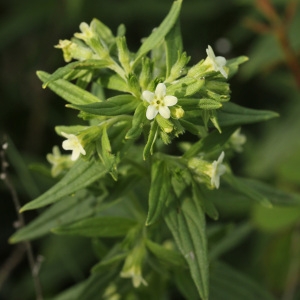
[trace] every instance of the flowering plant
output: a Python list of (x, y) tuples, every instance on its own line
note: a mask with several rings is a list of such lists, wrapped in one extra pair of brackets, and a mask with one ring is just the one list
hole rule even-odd
[[(189, 65), (190, 58), (183, 48), (178, 18), (183, 0), (177, 0), (173, 4), (169, 13), (160, 25), (145, 39), (136, 53), (130, 51), (125, 39), (125, 27), (121, 24), (116, 35), (105, 25), (95, 18), (90, 24), (80, 23), (80, 31), (70, 40), (61, 40), (56, 47), (62, 49), (64, 58), (68, 64), (51, 74), (41, 71), (37, 73), (43, 84), (68, 102), (67, 107), (78, 111), (78, 117), (84, 120), (85, 125), (56, 126), (56, 133), (66, 139), (62, 143), (63, 150), (72, 151), (71, 156), (61, 155), (57, 147), (47, 156), (57, 183), (42, 195), (22, 207), (21, 212), (49, 206), (33, 221), (10, 237), (13, 243), (37, 238), (51, 232), (61, 235), (72, 235), (88, 237), (96, 244), (95, 251), (99, 261), (93, 266), (90, 277), (80, 284), (66, 291), (61, 299), (120, 299), (121, 292), (131, 299), (153, 299), (167, 284), (173, 284), (188, 299), (206, 299), (218, 289), (219, 270), (226, 267), (219, 260), (220, 253), (211, 250), (224, 248), (230, 237), (218, 240), (209, 220), (218, 220), (218, 205), (228, 199), (238, 202), (244, 197), (269, 207), (274, 204), (274, 190), (256, 181), (234, 176), (229, 159), (237, 152), (241, 152), (246, 139), (240, 132), (241, 125), (267, 120), (276, 116), (274, 112), (249, 109), (230, 102), (230, 87), (228, 80), (237, 72), (240, 65), (248, 60), (243, 56), (227, 60), (215, 54), (211, 46), (206, 47), (207, 56), (193, 65)], [(161, 289), (153, 290), (146, 298), (145, 291), (159, 285)]]

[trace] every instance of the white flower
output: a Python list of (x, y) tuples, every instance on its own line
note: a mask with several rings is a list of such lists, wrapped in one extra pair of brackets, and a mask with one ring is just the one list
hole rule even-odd
[(216, 57), (212, 48), (208, 44), (208, 49), (207, 47), (206, 52), (210, 61), (211, 61), (214, 71), (219, 71), (226, 79), (228, 76), (228, 75), (224, 69), (224, 67), (226, 64), (226, 60), (224, 57), (220, 56), (218, 56)]
[(168, 107), (176, 104), (178, 100), (176, 96), (166, 95), (166, 87), (164, 83), (159, 83), (156, 88), (154, 93), (146, 90), (142, 94), (143, 99), (147, 101), (150, 104), (147, 109), (146, 114), (147, 119), (151, 120), (155, 118), (158, 113), (164, 118), (167, 119), (171, 118), (170, 117), (170, 110)]
[(229, 140), (232, 147), (236, 152), (242, 152), (243, 150), (243, 149), (242, 145), (245, 144), (245, 143), (247, 139), (245, 135), (240, 133), (241, 128), (239, 128), (231, 135), (230, 140)]
[(62, 145), (63, 149), (68, 150), (72, 150), (72, 153), (71, 160), (75, 161), (76, 160), (79, 158), (80, 154), (85, 155), (86, 155), (86, 152), (80, 142), (80, 141), (76, 135), (72, 134), (67, 134), (63, 132), (61, 132), (62, 136), (63, 136), (68, 139), (64, 141), (63, 141)]
[(222, 163), (225, 155), (223, 150), (217, 161), (213, 161), (212, 166), (211, 172), (210, 173), (211, 181), (211, 185), (216, 187), (218, 190), (220, 183), (220, 176), (224, 174), (226, 171), (226, 167)]
[(140, 286), (142, 283), (145, 287), (146, 286), (148, 285), (144, 278), (142, 277), (141, 270), (139, 266), (133, 265), (132, 267), (125, 272), (121, 272), (120, 275), (123, 278), (131, 278), (132, 280), (133, 286), (136, 288)]

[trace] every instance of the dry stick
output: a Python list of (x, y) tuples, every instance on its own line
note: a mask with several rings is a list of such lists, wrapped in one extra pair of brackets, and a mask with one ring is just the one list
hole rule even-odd
[[(21, 207), (19, 199), (16, 191), (12, 183), (9, 178), (7, 173), (7, 169), (9, 165), (6, 159), (5, 151), (8, 147), (8, 143), (4, 142), (0, 151), (1, 165), (1, 173), (0, 177), (8, 189), (10, 193), (17, 213), (18, 219), (18, 227), (20, 228), (25, 226), (25, 221), (23, 215), (19, 213)], [(40, 280), (38, 275), (41, 259), (38, 258), (37, 261), (35, 261), (31, 245), (32, 244), (28, 241), (23, 242), (26, 249), (27, 256), (29, 263), (34, 283), (36, 296), (36, 300), (43, 300), (42, 291)]]

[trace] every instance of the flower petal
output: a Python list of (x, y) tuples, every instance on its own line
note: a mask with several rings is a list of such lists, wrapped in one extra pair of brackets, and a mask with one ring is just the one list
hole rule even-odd
[(75, 148), (74, 150), (73, 148), (71, 159), (73, 161), (75, 161), (79, 158), (80, 154), (80, 149), (79, 148)]
[(213, 50), (211, 46), (209, 44), (208, 47), (206, 50), (207, 56), (212, 60), (216, 59), (215, 58), (215, 55)]
[(217, 56), (215, 59), (216, 62), (219, 67), (222, 67), (226, 65), (226, 60), (225, 58), (221, 56)]
[(166, 87), (164, 83), (159, 83), (156, 88), (155, 91), (155, 96), (159, 99), (163, 99), (166, 94)]
[(172, 106), (176, 104), (178, 100), (177, 97), (173, 96), (168, 95), (170, 96), (165, 96), (164, 99), (164, 104), (167, 106)]
[(160, 106), (159, 108), (159, 112), (162, 117), (166, 119), (169, 119), (170, 117), (170, 109), (166, 106)]
[(146, 90), (146, 92), (145, 90), (142, 94), (143, 99), (150, 103), (151, 103), (151, 102), (154, 98), (155, 94), (154, 96), (154, 93)]
[(154, 107), (155, 106), (149, 105), (147, 109), (146, 114), (147, 119), (151, 120), (154, 119), (158, 112), (158, 110)]

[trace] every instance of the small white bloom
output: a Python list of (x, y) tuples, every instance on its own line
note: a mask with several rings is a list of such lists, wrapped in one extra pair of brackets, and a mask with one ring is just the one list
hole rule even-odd
[(220, 176), (224, 174), (226, 171), (226, 166), (222, 164), (225, 154), (223, 150), (217, 161), (213, 161), (212, 166), (210, 177), (211, 177), (211, 185), (216, 187), (218, 190), (220, 183)]
[(224, 57), (220, 56), (218, 56), (216, 57), (212, 48), (208, 44), (208, 49), (207, 47), (206, 52), (212, 64), (214, 71), (219, 71), (226, 79), (228, 76), (228, 75), (225, 70), (224, 67), (226, 64), (226, 60)]
[(151, 120), (155, 118), (158, 113), (164, 118), (167, 119), (171, 118), (170, 117), (170, 110), (168, 107), (176, 104), (178, 100), (176, 96), (166, 95), (166, 87), (164, 83), (159, 83), (156, 88), (154, 93), (149, 91), (144, 91), (142, 94), (143, 99), (147, 101), (149, 105), (147, 109), (146, 114), (147, 119)]
[(76, 38), (84, 40), (86, 42), (90, 40), (90, 39), (94, 37), (94, 33), (91, 28), (92, 27), (87, 24), (88, 23), (82, 22), (79, 27), (81, 31), (81, 33), (75, 33), (74, 35)]
[(142, 284), (145, 286), (149, 285), (148, 284), (142, 276), (140, 267), (135, 265), (133, 265), (130, 269), (125, 272), (121, 272), (120, 275), (123, 278), (131, 278), (134, 287), (137, 288)]
[(243, 151), (243, 147), (242, 147), (245, 143), (247, 139), (245, 135), (240, 133), (241, 128), (239, 128), (231, 135), (230, 140), (229, 140), (232, 147), (236, 152), (241, 152)]
[(68, 150), (72, 150), (72, 153), (71, 160), (75, 161), (76, 160), (79, 158), (80, 154), (85, 155), (86, 155), (86, 152), (80, 142), (80, 141), (76, 135), (72, 134), (67, 134), (63, 132), (61, 132), (62, 136), (63, 136), (68, 139), (64, 141), (63, 141), (62, 145), (63, 149)]

